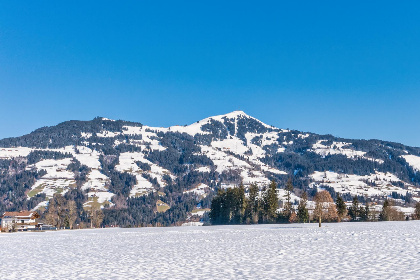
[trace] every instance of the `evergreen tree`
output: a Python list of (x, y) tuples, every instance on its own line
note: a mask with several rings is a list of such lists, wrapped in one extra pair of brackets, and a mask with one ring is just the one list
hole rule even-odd
[(415, 206), (414, 219), (419, 220), (420, 220), (420, 202), (417, 202)]
[(347, 214), (347, 208), (345, 202), (339, 192), (337, 195), (336, 204), (337, 211), (338, 217), (338, 221), (341, 221)]
[(388, 221), (390, 220), (390, 216), (389, 214), (391, 206), (391, 204), (389, 200), (387, 199), (386, 198), (383, 204), (383, 207), (381, 212), (379, 218), (381, 221)]
[(359, 202), (357, 196), (355, 196), (353, 197), (352, 206), (350, 208), (349, 214), (353, 221), (356, 221), (357, 219), (360, 215)]
[(367, 221), (369, 220), (369, 216), (370, 212), (368, 204), (367, 203), (365, 207), (360, 206), (362, 207), (359, 208), (360, 214), (360, 219), (363, 221)]
[(212, 224), (240, 224), (245, 222), (245, 214), (246, 206), (245, 191), (243, 185), (236, 188), (230, 188), (226, 190), (220, 190), (216, 196), (212, 199), (211, 208), (209, 215)]
[(302, 195), (300, 202), (299, 202), (297, 215), (298, 219), (299, 222), (304, 223), (309, 221), (309, 212), (307, 208), (307, 194), (305, 191)]
[(265, 195), (267, 191), (267, 186), (263, 186), (261, 191), (261, 195), (259, 199), (260, 210), (258, 213), (258, 217), (259, 223), (266, 223), (266, 219), (265, 210), (266, 206), (265, 205)]
[(255, 184), (251, 184), (250, 188), (249, 186), (249, 190), (248, 197), (246, 202), (245, 217), (245, 221), (247, 224), (252, 223), (256, 224), (258, 221), (260, 209), (260, 204), (259, 197), (258, 192), (259, 194), (259, 189), (257, 185)]
[(221, 203), (220, 218), (221, 224), (229, 224), (231, 220), (232, 216), (232, 200), (231, 193), (228, 189), (222, 192), (221, 193)]
[(272, 223), (276, 221), (277, 217), (278, 201), (277, 192), (277, 185), (273, 180), (270, 184), (264, 195), (264, 214), (265, 222), (270, 223)]
[(381, 210), (380, 216), (380, 220), (385, 221), (401, 221), (406, 219), (405, 214), (401, 211), (400, 211), (395, 207), (394, 206), (394, 201), (390, 199), (386, 199), (384, 202), (382, 212)]
[(211, 202), (211, 207), (209, 215), (210, 220), (212, 224), (223, 224), (221, 213), (222, 213), (222, 206), (223, 194), (223, 190), (219, 190), (217, 195), (213, 197), (213, 198)]
[(232, 206), (232, 210), (233, 214), (232, 215), (232, 219), (231, 223), (235, 224), (239, 224), (243, 223), (244, 219), (245, 207), (246, 209), (245, 201), (246, 203), (245, 196), (245, 192), (243, 184), (241, 183), (239, 187), (227, 190), (230, 194), (231, 192)]
[(283, 214), (286, 220), (289, 220), (293, 212), (294, 212), (292, 207), (291, 198), (291, 194), (293, 190), (294, 187), (293, 186), (291, 178), (289, 178), (286, 184), (285, 189), (285, 195), (284, 195), (286, 202), (284, 205), (284, 207)]

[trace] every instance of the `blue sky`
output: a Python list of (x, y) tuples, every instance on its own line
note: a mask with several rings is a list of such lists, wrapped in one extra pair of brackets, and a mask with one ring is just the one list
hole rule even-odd
[(23, 135), (37, 128), (72, 119), (88, 120), (98, 116), (136, 121), (153, 126), (164, 126), (189, 124), (206, 117), (241, 110), (273, 126), (351, 138), (390, 140), (420, 147), (420, 5), (417, 1), (368, 1), (269, 1), (176, 1), (127, 1), (120, 3), (113, 1), (78, 1), (44, 1), (40, 2), (0, 1), (0, 138)]

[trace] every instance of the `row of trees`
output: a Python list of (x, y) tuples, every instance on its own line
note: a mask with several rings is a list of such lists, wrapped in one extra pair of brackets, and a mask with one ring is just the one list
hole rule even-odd
[[(219, 190), (217, 195), (212, 200), (209, 217), (212, 224), (243, 224), (299, 222), (310, 222), (312, 219), (318, 221), (320, 226), (322, 221), (333, 222), (339, 222), (343, 220), (364, 221), (372, 221), (376, 220), (387, 221), (405, 220), (405, 214), (397, 209), (394, 205), (392, 200), (386, 199), (383, 205), (382, 210), (379, 214), (368, 205), (363, 205), (359, 203), (357, 196), (353, 198), (352, 206), (348, 207), (340, 194), (338, 194), (335, 202), (328, 191), (320, 191), (316, 193), (313, 200), (315, 204), (310, 214), (308, 207), (308, 195), (304, 192), (296, 209), (292, 206), (291, 195), (293, 190), (293, 186), (290, 179), (286, 184), (285, 189), (284, 202), (282, 210), (278, 211), (279, 206), (277, 192), (277, 185), (273, 180), (269, 186), (260, 191), (257, 185), (251, 185), (246, 196), (243, 184), (236, 188), (231, 188), (224, 190)], [(416, 206), (412, 219), (420, 219), (420, 201)]]
[(248, 196), (245, 196), (245, 189), (242, 184), (236, 188), (229, 188), (225, 190), (219, 190), (217, 195), (213, 199), (211, 203), (211, 210), (209, 216), (212, 224), (246, 224), (286, 222), (294, 222), (296, 221), (305, 222), (309, 221), (309, 212), (307, 208), (307, 194), (304, 193), (300, 202), (296, 213), (291, 200), (291, 195), (293, 190), (293, 186), (291, 180), (286, 183), (285, 192), (285, 201), (282, 213), (277, 211), (279, 207), (277, 192), (277, 185), (273, 180), (269, 186), (260, 191), (257, 185), (254, 184), (250, 186)]
[[(384, 221), (401, 221), (407, 219), (407, 216), (395, 206), (394, 200), (390, 199), (385, 199), (383, 203), (380, 213), (373, 209), (369, 203), (363, 204), (360, 203), (356, 195), (353, 199), (352, 204), (347, 210), (347, 212), (343, 212), (345, 217), (347, 215), (348, 219), (355, 221), (377, 221), (375, 220)], [(411, 218), (414, 219), (420, 219), (420, 202), (417, 202), (415, 206), (415, 210)], [(337, 200), (337, 206), (339, 200), (342, 201), (342, 197), (338, 195)]]
[(89, 207), (86, 207), (86, 212), (83, 208), (83, 206), (77, 205), (76, 201), (68, 197), (63, 196), (60, 194), (54, 194), (53, 198), (49, 200), (48, 208), (43, 216), (45, 221), (49, 224), (58, 228), (67, 228), (71, 229), (75, 228), (76, 224), (83, 224), (90, 223), (90, 227), (100, 227), (102, 223), (104, 216), (99, 204), (95, 200), (90, 203)]
[(275, 182), (272, 182), (269, 186), (260, 193), (258, 186), (254, 185), (250, 186), (248, 198), (245, 195), (245, 190), (242, 184), (237, 188), (229, 188), (225, 190), (219, 190), (217, 195), (213, 199), (211, 203), (211, 210), (209, 216), (213, 224), (221, 224), (266, 223), (273, 223), (278, 221), (277, 209), (278, 207), (277, 191), (277, 186)]

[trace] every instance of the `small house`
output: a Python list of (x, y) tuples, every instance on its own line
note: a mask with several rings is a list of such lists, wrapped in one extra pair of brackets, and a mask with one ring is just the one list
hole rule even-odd
[(18, 212), (5, 212), (1, 217), (1, 227), (2, 231), (25, 231), (33, 229), (36, 229), (37, 225), (36, 221), (39, 217), (38, 213), (34, 211), (20, 211)]

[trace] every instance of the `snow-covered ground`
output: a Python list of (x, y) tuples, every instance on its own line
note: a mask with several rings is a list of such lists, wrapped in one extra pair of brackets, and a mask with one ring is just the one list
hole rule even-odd
[(334, 155), (341, 154), (346, 156), (346, 157), (355, 159), (356, 158), (362, 158), (370, 160), (375, 161), (382, 164), (383, 160), (371, 158), (365, 156), (366, 152), (354, 150), (349, 148), (345, 148), (348, 146), (351, 146), (351, 143), (341, 142), (335, 142), (335, 141), (330, 145), (328, 146), (323, 144), (326, 140), (318, 140), (317, 143), (312, 146), (312, 151), (324, 157), (328, 155)]
[(26, 157), (33, 149), (25, 147), (17, 147), (13, 148), (0, 148), (0, 159), (9, 159), (17, 157)]
[[(130, 197), (144, 195), (154, 190), (152, 183), (146, 179), (141, 175), (144, 173), (148, 174), (151, 178), (156, 179), (159, 185), (163, 187), (166, 186), (166, 182), (163, 179), (163, 175), (168, 175), (174, 180), (176, 177), (172, 175), (169, 170), (163, 168), (158, 165), (151, 162), (144, 157), (144, 154), (139, 152), (131, 153), (126, 152), (121, 154), (119, 158), (119, 163), (116, 167), (116, 170), (123, 172), (127, 172), (135, 176), (136, 176), (137, 183), (130, 192)], [(136, 163), (137, 161), (145, 163), (150, 167), (150, 171), (146, 171), (142, 170)]]
[(314, 224), (194, 227), (115, 229), (81, 230), (35, 233), (0, 234), (0, 246), (2, 250), (2, 279), (418, 279), (420, 271), (420, 221), (404, 222), (354, 223), (325, 224), (321, 229)]
[(420, 171), (420, 158), (419, 156), (411, 155), (404, 155), (402, 156), (413, 168), (414, 169)]
[(340, 142), (336, 142), (334, 141), (332, 145), (328, 146), (323, 144), (324, 140), (320, 140), (315, 144), (312, 146), (314, 152), (323, 156), (331, 155), (340, 154), (347, 156), (348, 158), (361, 157), (365, 155), (367, 153), (360, 151), (356, 151), (345, 147), (349, 145), (351, 143)]
[(199, 185), (194, 188), (190, 190), (186, 191), (183, 192), (186, 193), (194, 193), (201, 196), (206, 196), (206, 190), (209, 189), (209, 186), (205, 184), (201, 183)]
[(61, 160), (48, 159), (42, 160), (38, 162), (34, 165), (37, 170), (45, 170), (47, 173), (35, 182), (35, 183), (31, 188), (31, 190), (28, 194), (28, 199), (33, 196), (39, 193), (45, 193), (48, 198), (52, 198), (55, 193), (59, 193), (64, 194), (69, 190), (70, 186), (75, 186), (76, 182), (74, 179), (74, 173), (67, 170), (68, 165), (71, 163), (71, 158), (59, 159)]
[[(343, 193), (349, 193), (352, 195), (364, 195), (368, 196), (383, 195), (389, 195), (395, 192), (404, 195), (408, 192), (417, 195), (418, 189), (408, 185), (406, 190), (396, 185), (396, 183), (401, 181), (398, 177), (393, 174), (389, 173), (377, 172), (373, 174), (362, 176), (350, 174), (340, 174), (330, 171), (322, 172), (316, 171), (309, 176), (315, 181), (308, 186), (313, 187), (322, 185), (332, 187), (336, 192)], [(373, 184), (375, 186), (369, 186), (366, 182)]]

